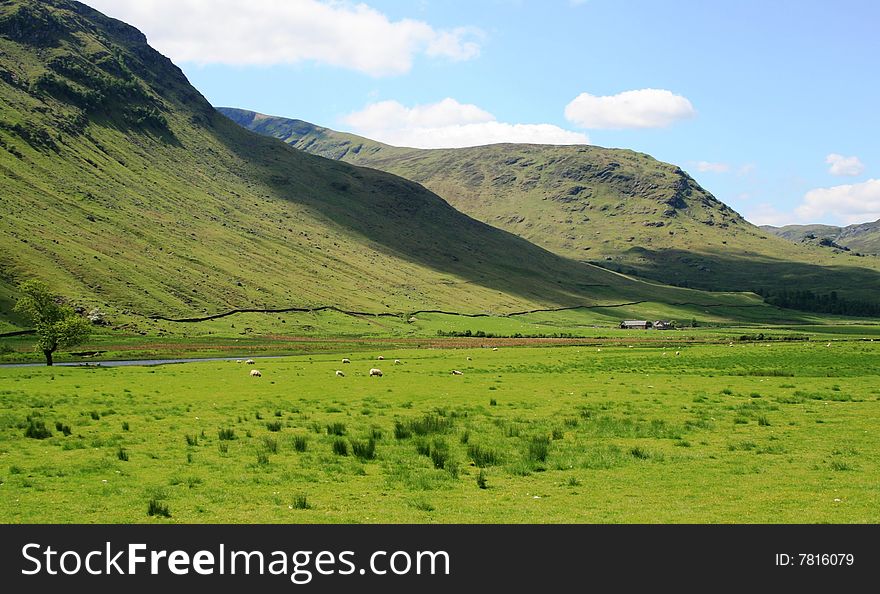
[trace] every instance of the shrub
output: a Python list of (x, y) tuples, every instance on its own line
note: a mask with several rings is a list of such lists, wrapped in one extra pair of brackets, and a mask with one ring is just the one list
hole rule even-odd
[[(188, 446), (198, 446), (198, 436), (194, 436), (187, 434), (186, 436), (185, 434), (185, 439)], [(223, 437), (220, 438), (223, 439)]]
[(769, 420), (766, 416), (762, 415), (760, 416), (759, 416), (757, 420), (759, 426), (770, 426), (771, 424)]
[(218, 444), (219, 453), (224, 454), (228, 453), (228, 444), (222, 442)]
[(163, 504), (157, 499), (154, 498), (149, 501), (148, 506), (148, 510), (147, 512), (148, 516), (160, 516), (170, 518), (171, 514), (167, 505)]
[(123, 431), (127, 432), (130, 430), (130, 426), (128, 422), (126, 421), (127, 422), (122, 422), (122, 424), (121, 426)]
[(257, 464), (262, 465), (269, 465), (269, 459), (268, 452), (261, 450), (257, 452)]
[(117, 452), (117, 458), (121, 461), (128, 461), (129, 457), (126, 449), (121, 447), (120, 447)]
[(416, 442), (416, 450), (418, 454), (423, 456), (430, 457), (431, 453), (431, 448), (429, 443), (421, 439)]
[(451, 419), (441, 415), (428, 413), (421, 419), (409, 421), (408, 426), (412, 433), (422, 436), (438, 433), (443, 433), (451, 429), (453, 424)]
[(555, 440), (560, 440), (564, 438), (564, 432), (559, 428), (554, 428), (552, 431), (552, 439)]
[(493, 398), (489, 401), (490, 406), (497, 406), (497, 400)]
[(218, 432), (218, 436), (221, 441), (227, 441), (236, 439), (235, 432), (233, 428), (221, 428)]
[(646, 450), (640, 447), (636, 446), (636, 447), (631, 448), (629, 452), (632, 457), (643, 460), (648, 459), (651, 457), (650, 453)]
[(277, 453), (278, 449), (278, 444), (276, 439), (269, 437), (263, 437), (263, 447), (267, 452), (272, 453)]
[(293, 437), (293, 444), (295, 451), (300, 452), (305, 452), (307, 448), (307, 437), (298, 435)]
[(528, 460), (535, 462), (545, 462), (549, 452), (550, 439), (545, 436), (535, 436), (529, 441)]
[(333, 452), (337, 455), (342, 456), (348, 456), (348, 442), (341, 438), (337, 438), (332, 445)]
[(501, 457), (496, 450), (482, 447), (476, 444), (473, 444), (468, 447), (468, 455), (477, 467), (484, 467), (499, 464)]
[(375, 458), (376, 443), (375, 439), (371, 437), (367, 442), (356, 441), (352, 441), (352, 450), (354, 455), (361, 460), (371, 460)]
[(298, 494), (293, 498), (292, 508), (301, 510), (310, 509), (310, 506), (307, 500), (307, 496), (304, 494)]
[(96, 420), (100, 420), (100, 414), (96, 411), (91, 411), (90, 414), (91, 419)]
[(268, 430), (272, 432), (279, 432), (282, 428), (282, 422), (280, 421), (276, 421), (274, 422), (268, 422), (266, 425)]
[(346, 428), (344, 423), (338, 422), (326, 425), (327, 433), (329, 435), (343, 436), (346, 432)]
[(399, 440), (402, 439), (407, 439), (412, 436), (412, 432), (410, 428), (403, 423), (399, 421), (395, 421), (394, 434), (395, 438)]
[(30, 419), (25, 432), (25, 437), (41, 440), (49, 438), (52, 435), (50, 431), (45, 425), (44, 421)]
[(449, 451), (448, 444), (442, 440), (435, 440), (430, 450), (430, 457), (436, 469), (444, 469), (450, 466), (451, 459), (451, 455)]
[(488, 487), (487, 478), (485, 473), (483, 469), (481, 468), (475, 482), (480, 489), (487, 489)]

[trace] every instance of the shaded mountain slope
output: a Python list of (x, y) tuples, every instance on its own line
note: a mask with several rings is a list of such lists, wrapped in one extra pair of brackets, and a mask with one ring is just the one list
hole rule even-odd
[(754, 296), (713, 295), (645, 283), (556, 255), (519, 237), (465, 216), (422, 186), (393, 175), (307, 154), (274, 140), (248, 132), (216, 112), (169, 60), (149, 47), (143, 34), (82, 4), (65, 0), (12, 0), (0, 3), (0, 313), (9, 321), (15, 284), (26, 278), (39, 277), (80, 304), (136, 314), (187, 317), (239, 308), (315, 307), (329, 305), (374, 312), (440, 308), (468, 312), (496, 312), (644, 299), (669, 302), (756, 304)]
[(680, 168), (632, 151), (588, 146), (493, 145), (469, 148), (424, 150), (395, 147), (299, 121), (221, 107), (221, 112), (248, 129), (279, 139), (310, 153), (395, 173), (424, 185), (470, 216), (510, 231), (560, 255), (672, 284), (712, 290), (760, 290), (767, 295), (795, 289), (825, 294), (835, 291), (853, 301), (877, 303), (880, 292), (880, 260), (824, 250), (816, 246), (793, 245), (754, 226), (706, 191)]

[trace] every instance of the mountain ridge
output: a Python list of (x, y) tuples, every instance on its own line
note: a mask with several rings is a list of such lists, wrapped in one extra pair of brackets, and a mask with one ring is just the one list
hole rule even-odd
[(875, 303), (880, 292), (880, 260), (847, 254), (832, 254), (817, 247), (793, 245), (756, 227), (704, 189), (679, 167), (630, 150), (576, 145), (569, 146), (504, 144), (456, 149), (417, 149), (396, 147), (305, 122), (222, 106), (218, 111), (252, 131), (277, 138), (300, 150), (394, 173), (420, 183), (468, 215), (521, 236), (557, 254), (667, 284), (719, 291), (758, 291), (767, 296), (797, 289), (825, 295), (834, 291), (857, 303)]
[(748, 304), (760, 302), (748, 295), (712, 295), (648, 283), (558, 256), (522, 238), (462, 214), (418, 183), (387, 173), (313, 155), (247, 131), (217, 113), (171, 61), (151, 48), (141, 32), (75, 1), (10, 0), (0, 5), (0, 226), (0, 315), (9, 323), (16, 282), (38, 277), (79, 304), (108, 308), (120, 315), (193, 317), (232, 309), (335, 306), (375, 312), (453, 307), (462, 312), (497, 312), (645, 299), (673, 302)]
[(779, 227), (767, 225), (760, 227), (768, 232), (793, 242), (816, 244), (824, 247), (849, 250), (872, 255), (880, 255), (880, 220), (855, 224), (843, 227), (830, 225), (790, 225)]

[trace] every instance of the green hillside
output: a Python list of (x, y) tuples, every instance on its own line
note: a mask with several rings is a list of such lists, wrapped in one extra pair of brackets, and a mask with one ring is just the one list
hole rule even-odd
[(468, 215), (511, 232), (563, 256), (676, 285), (713, 290), (758, 290), (767, 295), (801, 290), (819, 296), (836, 291), (840, 297), (859, 302), (855, 309), (876, 307), (880, 290), (880, 259), (860, 257), (852, 253), (834, 253), (819, 246), (796, 245), (776, 237), (751, 224), (714, 197), (678, 167), (632, 151), (588, 146), (492, 145), (472, 148), (427, 150), (399, 148), (303, 122), (222, 107), (221, 112), (251, 130), (280, 139), (310, 153), (389, 171), (422, 184)]
[(10, 312), (17, 282), (40, 277), (81, 307), (103, 307), (118, 318), (149, 326), (140, 316), (184, 317), (211, 314), (235, 308), (338, 307), (377, 313), (437, 309), (460, 312), (502, 312), (638, 301), (756, 306), (756, 296), (704, 293), (649, 284), (553, 254), (518, 237), (467, 217), (418, 184), (389, 174), (315, 156), (245, 130), (216, 112), (169, 60), (150, 48), (141, 32), (75, 1), (14, 0), (0, 3), (0, 322), (0, 332), (16, 326)]
[(854, 252), (880, 256), (880, 220), (873, 222), (852, 225), (844, 227), (825, 225), (791, 225), (780, 227), (762, 226), (762, 229), (770, 233), (794, 242), (816, 245), (832, 249), (847, 249)]

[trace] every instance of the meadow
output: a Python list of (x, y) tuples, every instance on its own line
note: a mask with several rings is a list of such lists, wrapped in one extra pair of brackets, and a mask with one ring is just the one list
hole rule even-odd
[[(399, 523), (877, 523), (880, 492), (880, 342), (842, 334), (829, 343), (823, 338), (806, 341), (727, 341), (711, 344), (465, 348), (403, 348), (374, 344), (355, 350), (256, 360), (255, 366), (226, 362), (118, 368), (0, 368), (0, 522), (11, 523)], [(371, 367), (382, 368), (383, 378), (367, 377)], [(262, 372), (261, 379), (248, 376), (254, 366)]]

